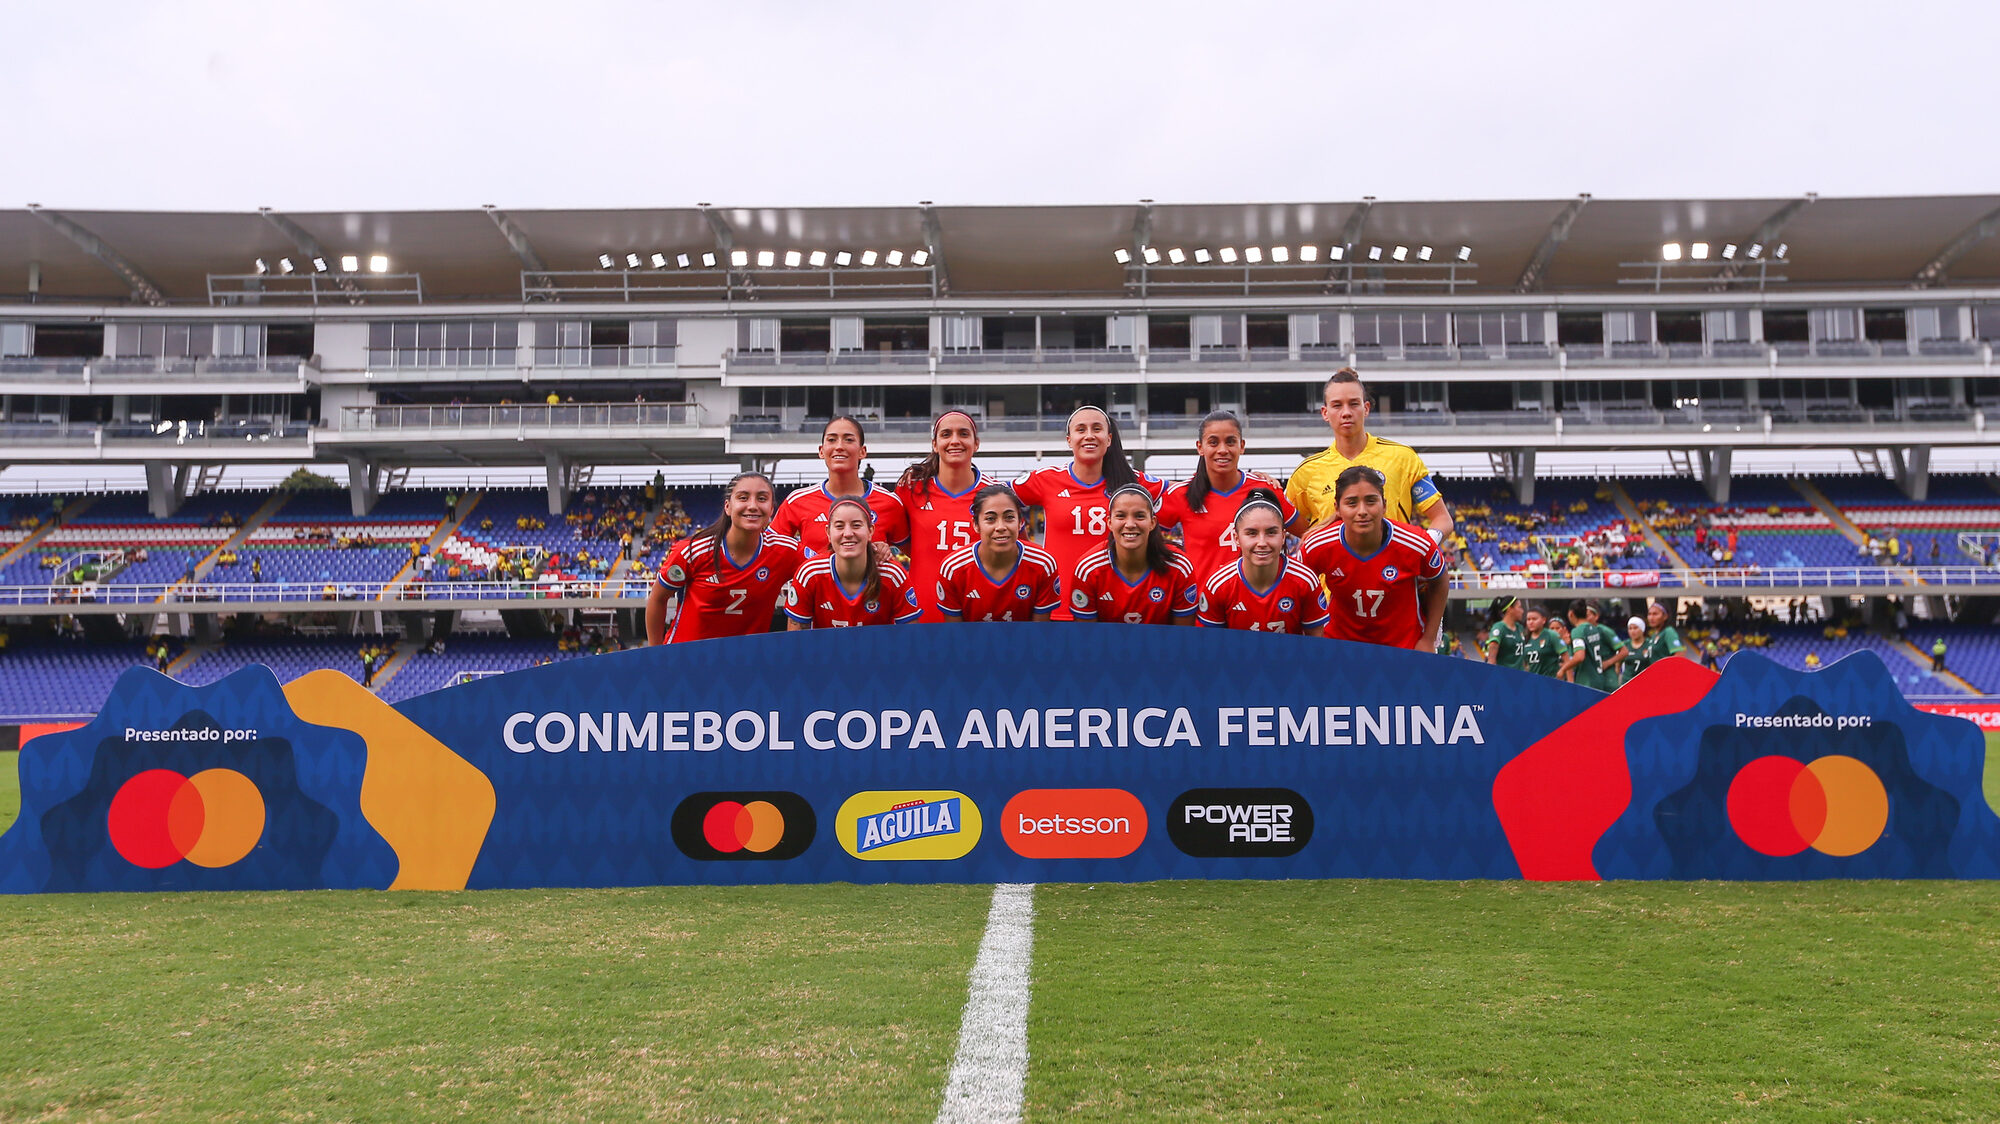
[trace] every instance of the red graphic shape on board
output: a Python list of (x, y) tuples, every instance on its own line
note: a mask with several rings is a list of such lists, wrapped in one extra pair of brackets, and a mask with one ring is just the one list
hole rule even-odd
[(1705, 696), (1720, 676), (1689, 659), (1671, 658), (1662, 661), (1523, 751), (1500, 770), (1493, 787), (1494, 806), (1524, 879), (1533, 881), (1600, 880), (1591, 857), (1595, 844), (1626, 809), (1631, 799), (1630, 772), (1624, 749), (1628, 727), (1642, 719), (1687, 710)]

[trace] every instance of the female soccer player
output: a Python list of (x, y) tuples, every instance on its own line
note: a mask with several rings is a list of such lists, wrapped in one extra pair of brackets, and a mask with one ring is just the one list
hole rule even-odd
[[(1022, 503), (1043, 508), (1045, 520), (1044, 549), (1056, 558), (1064, 576), (1072, 575), (1081, 558), (1103, 546), (1108, 532), (1108, 493), (1129, 484), (1137, 484), (1157, 501), (1163, 490), (1163, 482), (1132, 469), (1115, 422), (1100, 407), (1084, 406), (1071, 413), (1065, 435), (1073, 456), (1068, 465), (1047, 467), (1022, 475), (1013, 486)], [(1056, 608), (1055, 619), (1071, 619), (1066, 599)]]
[(1233, 527), (1240, 554), (1236, 563), (1224, 565), (1205, 581), (1199, 605), (1199, 621), (1202, 626), (1322, 636), (1328, 620), (1327, 601), (1316, 576), (1303, 565), (1284, 556), (1285, 534), (1282, 513), (1274, 490), (1258, 487), (1249, 491), (1237, 513)]
[(824, 628), (905, 623), (917, 619), (920, 609), (906, 573), (898, 564), (877, 558), (871, 544), (873, 512), (861, 498), (851, 496), (838, 498), (829, 509), (827, 532), (832, 554), (807, 560), (784, 590), (785, 611), (789, 619), (788, 631)]
[(1157, 525), (1152, 497), (1143, 487), (1133, 484), (1116, 489), (1109, 498), (1110, 543), (1078, 562), (1071, 584), (1070, 603), (1074, 620), (1171, 625), (1193, 625), (1198, 606), (1198, 592), (1190, 559), (1171, 547)]
[(910, 530), (909, 547), (911, 585), (923, 609), (921, 620), (929, 623), (950, 619), (937, 608), (935, 592), (942, 562), (953, 552), (976, 541), (971, 510), (973, 494), (988, 480), (972, 462), (980, 447), (976, 419), (961, 410), (946, 411), (934, 421), (931, 454), (906, 468), (894, 487), (907, 512)]
[(1195, 447), (1201, 462), (1188, 482), (1170, 485), (1160, 503), (1158, 518), (1161, 527), (1182, 527), (1182, 548), (1198, 574), (1206, 575), (1237, 559), (1233, 519), (1251, 487), (1267, 487), (1278, 494), (1281, 515), (1289, 532), (1303, 535), (1310, 525), (1272, 481), (1238, 468), (1245, 447), (1241, 421), (1230, 411), (1216, 410), (1203, 417)]
[(1299, 562), (1324, 580), (1332, 613), (1327, 635), (1340, 639), (1434, 652), (1449, 590), (1443, 553), (1422, 529), (1387, 518), (1383, 475), (1372, 467), (1354, 464), (1337, 475), (1334, 511), (1338, 520), (1310, 532), (1301, 544)]
[(864, 429), (858, 420), (845, 415), (832, 418), (823, 429), (818, 455), (827, 468), (828, 478), (822, 485), (798, 489), (787, 496), (770, 524), (775, 532), (797, 538), (809, 557), (824, 556), (829, 550), (826, 527), (829, 508), (838, 496), (861, 496), (875, 513), (874, 541), (892, 544), (903, 542), (910, 536), (906, 513), (895, 493), (862, 478), (862, 466), (867, 454)]
[(975, 493), (972, 509), (979, 541), (955, 551), (942, 565), (937, 590), (938, 606), (947, 618), (968, 622), (1022, 622), (1047, 620), (1059, 601), (1058, 563), (1049, 553), (1020, 538), (1027, 512), (1011, 488), (1002, 484), (988, 484)]
[[(726, 489), (723, 512), (714, 523), (672, 547), (651, 588), (646, 613), (648, 642), (657, 644), (769, 632), (780, 592), (805, 558), (797, 541), (768, 529), (776, 493), (770, 478), (759, 472), (743, 472), (732, 478)], [(669, 631), (666, 618), (669, 599), (681, 595), (680, 610)]]

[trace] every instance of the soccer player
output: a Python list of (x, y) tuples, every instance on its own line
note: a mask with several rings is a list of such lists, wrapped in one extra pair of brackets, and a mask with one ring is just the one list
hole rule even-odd
[(1521, 670), (1544, 677), (1556, 678), (1567, 653), (1567, 646), (1554, 628), (1550, 627), (1546, 611), (1537, 605), (1526, 609), (1524, 615), (1526, 634), (1520, 645)]
[(1671, 622), (1671, 615), (1661, 602), (1653, 601), (1648, 604), (1646, 614), (1648, 633), (1646, 641), (1647, 655), (1646, 663), (1648, 667), (1666, 658), (1680, 655), (1684, 650), (1684, 644), (1676, 629)]
[(950, 619), (937, 607), (936, 590), (940, 568), (946, 556), (976, 541), (971, 511), (972, 497), (988, 480), (972, 462), (980, 447), (976, 420), (964, 411), (947, 411), (934, 421), (931, 453), (905, 470), (894, 487), (906, 510), (910, 528), (909, 548), (911, 586), (917, 593), (924, 622), (938, 622)]
[(1621, 684), (1636, 678), (1648, 665), (1646, 650), (1646, 621), (1635, 615), (1627, 620), (1627, 639), (1616, 651), (1608, 662), (1618, 676)]
[(1302, 542), (1298, 560), (1325, 582), (1331, 616), (1326, 635), (1334, 638), (1418, 650), (1436, 650), (1438, 632), (1450, 590), (1442, 550), (1416, 527), (1386, 518), (1382, 473), (1359, 463), (1346, 468), (1337, 478), (1337, 521), (1312, 530)]
[[(829, 474), (824, 484), (797, 489), (785, 498), (772, 521), (772, 530), (798, 539), (808, 558), (822, 556), (829, 552), (826, 528), (829, 508), (837, 497), (861, 496), (875, 513), (874, 541), (891, 544), (901, 543), (910, 537), (905, 508), (894, 492), (863, 478), (862, 466), (867, 454), (865, 434), (860, 421), (846, 415), (832, 418), (823, 429), (818, 454)], [(887, 550), (877, 551), (886, 557)]]
[(1576, 684), (1608, 692), (1617, 686), (1615, 672), (1609, 664), (1619, 644), (1617, 634), (1599, 622), (1596, 606), (1581, 599), (1569, 604), (1567, 615), (1571, 623), (1570, 653), (1561, 667)]
[(874, 513), (864, 500), (852, 496), (837, 499), (830, 508), (827, 529), (831, 554), (805, 561), (783, 591), (789, 631), (823, 628), (906, 623), (917, 619), (921, 611), (905, 570), (894, 562), (877, 558), (871, 542)]
[[(1203, 417), (1195, 448), (1201, 460), (1188, 482), (1169, 485), (1160, 503), (1158, 521), (1163, 528), (1182, 527), (1182, 549), (1198, 574), (1205, 576), (1237, 559), (1233, 519), (1249, 489), (1262, 486), (1277, 492), (1277, 485), (1263, 476), (1243, 471), (1238, 465), (1245, 448), (1241, 419), (1229, 411), (1217, 410)], [(1288, 531), (1303, 535), (1310, 524), (1280, 491), (1279, 506)]]
[(1237, 512), (1234, 529), (1239, 551), (1238, 560), (1215, 571), (1204, 582), (1197, 615), (1201, 626), (1322, 636), (1329, 617), (1325, 594), (1316, 576), (1302, 564), (1285, 556), (1285, 529), (1277, 495), (1272, 489), (1252, 488)]
[(1486, 659), (1491, 665), (1518, 669), (1522, 667), (1521, 647), (1523, 639), (1522, 622), (1525, 611), (1517, 598), (1507, 597), (1496, 603), (1500, 618), (1490, 626), (1485, 652)]
[(1198, 607), (1198, 589), (1190, 559), (1171, 547), (1158, 527), (1151, 495), (1142, 487), (1134, 483), (1115, 490), (1109, 499), (1109, 544), (1078, 562), (1070, 588), (1071, 609), (1074, 620), (1167, 625), (1193, 625)]
[(1335, 479), (1351, 464), (1364, 463), (1384, 474), (1388, 518), (1422, 526), (1435, 543), (1453, 531), (1451, 514), (1421, 458), (1411, 447), (1370, 435), (1365, 429), (1370, 410), (1366, 389), (1356, 371), (1343, 367), (1324, 384), (1322, 416), (1333, 430), (1334, 440), (1327, 450), (1304, 461), (1288, 480), (1286, 489), (1292, 503), (1311, 525), (1336, 519)]
[[(780, 593), (805, 557), (797, 541), (768, 529), (775, 502), (775, 488), (768, 476), (758, 472), (741, 472), (726, 487), (722, 514), (709, 526), (673, 546), (651, 587), (646, 612), (647, 637), (650, 645), (769, 632)], [(668, 603), (676, 594), (682, 599), (670, 631), (667, 622)]]
[[(1073, 457), (1067, 465), (1041, 468), (1021, 476), (1013, 487), (1022, 504), (1043, 508), (1045, 522), (1043, 548), (1056, 559), (1065, 580), (1074, 573), (1077, 562), (1103, 546), (1108, 532), (1108, 493), (1129, 484), (1138, 484), (1157, 500), (1164, 489), (1163, 482), (1132, 469), (1115, 422), (1100, 407), (1084, 406), (1071, 413), (1065, 436)], [(1056, 609), (1055, 619), (1066, 620), (1071, 617), (1066, 595)]]
[(950, 554), (941, 567), (937, 591), (938, 606), (947, 618), (967, 622), (1019, 622), (1047, 620), (1060, 599), (1057, 561), (1049, 553), (1021, 538), (1027, 511), (1012, 489), (1003, 484), (988, 484), (975, 493), (972, 511), (979, 540)]

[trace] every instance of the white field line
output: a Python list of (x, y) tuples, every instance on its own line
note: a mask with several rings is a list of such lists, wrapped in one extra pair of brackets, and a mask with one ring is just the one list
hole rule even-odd
[(937, 1121), (941, 1124), (1011, 1124), (1020, 1120), (1028, 1062), (1027, 1019), (1030, 996), (1030, 970), (1033, 934), (1033, 884), (1000, 884), (995, 887), (988, 922), (970, 976), (967, 1003), (963, 1012), (960, 1038)]

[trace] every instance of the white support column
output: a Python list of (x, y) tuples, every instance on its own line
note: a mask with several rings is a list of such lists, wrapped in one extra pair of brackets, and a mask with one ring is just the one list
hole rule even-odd
[(1727, 448), (1701, 450), (1699, 455), (1702, 472), (1702, 480), (1706, 493), (1712, 501), (1718, 504), (1727, 504), (1730, 500), (1732, 455), (1734, 450)]
[(1517, 502), (1525, 506), (1532, 506), (1535, 501), (1535, 481), (1536, 449), (1527, 449), (1506, 454), (1510, 482), (1513, 486)]
[(1902, 449), (1889, 450), (1891, 475), (1900, 490), (1913, 501), (1924, 502), (1928, 497), (1929, 464), (1931, 449), (1927, 446), (1915, 446)]
[(149, 514), (158, 519), (171, 518), (181, 505), (181, 492), (177, 482), (173, 465), (165, 462), (145, 462), (144, 469), (147, 488)]
[(568, 464), (560, 454), (551, 452), (547, 454), (545, 463), (548, 500), (548, 511), (551, 516), (560, 516), (564, 514), (568, 488)]
[(377, 466), (372, 462), (360, 457), (347, 457), (346, 462), (348, 467), (351, 514), (357, 517), (365, 516), (371, 513), (379, 497), (377, 477)]

